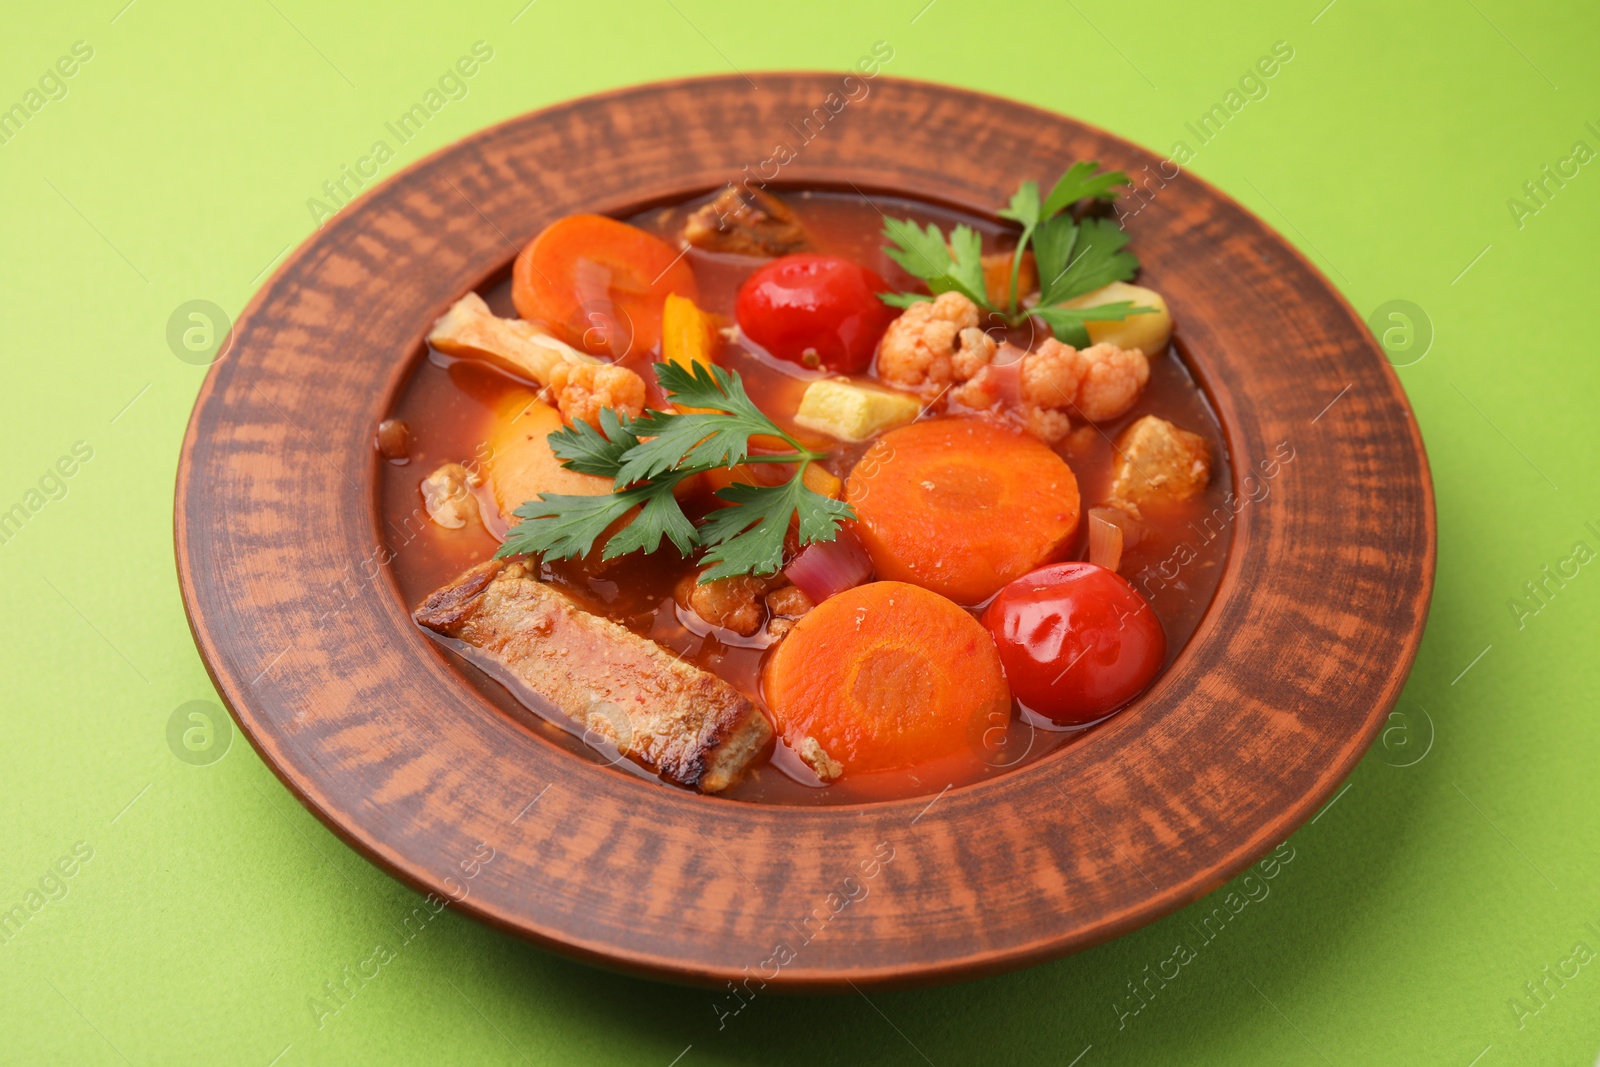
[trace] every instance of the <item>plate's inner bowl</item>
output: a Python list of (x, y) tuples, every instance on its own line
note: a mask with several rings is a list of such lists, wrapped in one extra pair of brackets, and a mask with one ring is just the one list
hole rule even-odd
[[(408, 609), (470, 567), (492, 556), (499, 543), (494, 534), (516, 519), (498, 513), (492, 492), (477, 493), (485, 521), (447, 530), (429, 521), (418, 484), (440, 464), (482, 461), (497, 413), (511, 397), (525, 395), (530, 386), (484, 364), (424, 349), (410, 354), (414, 367), (389, 406), (389, 417), (406, 421), (412, 438), (405, 461), (378, 461), (380, 533), (393, 554), (392, 573)], [(1156, 414), (1206, 438), (1214, 461), (1207, 489), (1125, 547), (1120, 570), (1148, 601), (1165, 629), (1169, 667), (1205, 617), (1224, 569), (1232, 536), (1226, 501), (1233, 483), (1223, 429), (1176, 343), (1151, 361), (1150, 382), (1134, 407), (1116, 420), (1080, 428), (1057, 446), (1078, 480), (1084, 508), (1105, 498), (1112, 479), (1115, 441), (1122, 429), (1145, 414)], [(1096, 727), (1063, 728), (1015, 703), (1009, 723), (976, 722), (964, 749), (942, 760), (902, 770), (852, 775), (823, 788), (783, 745), (722, 797), (738, 801), (799, 805), (855, 803), (923, 795), (1003, 774), (1076, 744)], [(704, 624), (676, 607), (672, 588), (685, 566), (669, 548), (651, 557), (627, 557), (599, 571), (569, 564), (544, 565), (543, 577), (559, 585), (583, 606), (622, 624), (729, 682), (758, 705), (763, 703), (759, 674), (768, 643)], [(851, 258), (875, 270), (898, 290), (918, 284), (881, 251), (883, 214), (949, 227), (962, 222), (983, 233), (986, 249), (1014, 241), (1014, 234), (994, 219), (887, 193), (783, 189), (819, 250)], [(653, 779), (651, 775), (461, 645), (447, 652), (466, 682), (488, 701), (549, 743), (594, 764)], [(749, 343), (724, 344), (718, 362), (741, 375), (748, 392), (767, 412), (785, 424), (814, 373), (772, 358)], [(737, 287), (762, 260), (691, 249), (686, 255), (699, 281), (699, 306), (732, 322)], [(712, 194), (698, 194), (625, 220), (675, 244), (686, 214)], [(513, 317), (509, 264), (479, 291), (496, 314)], [(843, 478), (868, 445), (837, 445), (827, 465)], [(660, 352), (628, 349), (619, 361), (653, 382), (649, 368)], [(1082, 520), (1064, 559), (1087, 558), (1087, 521)], [(1041, 341), (1024, 328), (1008, 338), (1022, 348)], [(1139, 715), (1138, 699), (1116, 714)], [(1140, 283), (1160, 290), (1160, 278), (1140, 277)]]

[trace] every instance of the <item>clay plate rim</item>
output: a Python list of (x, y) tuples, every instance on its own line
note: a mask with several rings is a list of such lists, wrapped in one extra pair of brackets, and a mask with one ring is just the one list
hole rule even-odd
[[(802, 947), (801, 960), (770, 980), (777, 989), (837, 990), (859, 985), (916, 985), (982, 975), (1071, 953), (1170, 913), (1238, 873), (1315, 812), (1368, 746), (1398, 696), (1422, 635), (1436, 555), (1432, 486), (1421, 439), (1397, 379), (1354, 311), (1309, 262), (1225, 195), (1187, 174), (1163, 187), (1151, 208), (1161, 210), (1154, 232), (1175, 236), (1216, 230), (1216, 246), (1240, 242), (1281, 262), (1280, 271), (1293, 276), (1271, 290), (1271, 316), (1303, 326), (1297, 312), (1315, 323), (1307, 338), (1317, 359), (1313, 370), (1349, 372), (1350, 384), (1369, 387), (1376, 399), (1356, 392), (1340, 417), (1353, 425), (1337, 443), (1377, 450), (1398, 528), (1385, 528), (1368, 518), (1369, 529), (1317, 494), (1332, 483), (1323, 481), (1278, 497), (1275, 512), (1264, 502), (1240, 512), (1235, 543), (1211, 611), (1181, 656), (1138, 708), (1061, 755), (994, 779), (941, 794), (937, 803), (970, 817), (975, 803), (1023, 805), (1030, 794), (1036, 812), (1051, 791), (1080, 815), (1067, 818), (1062, 836), (1082, 849), (1035, 858), (1031, 873), (1062, 876), (1052, 891), (1032, 900), (1035, 922), (1018, 924), (1018, 900), (996, 909), (974, 896), (961, 917), (968, 925), (957, 936), (932, 939), (934, 951), (919, 951), (930, 939), (916, 927), (917, 898), (948, 899), (951, 887), (992, 890), (986, 869), (1002, 861), (994, 854), (966, 855), (972, 842), (934, 841), (937, 864), (908, 876), (897, 848), (897, 860), (870, 886), (879, 902), (845, 909), (829, 921), (839, 934)], [(410, 343), (394, 348), (392, 332), (364, 376), (372, 416), (353, 431), (331, 433), (328, 447), (366, 472), (366, 499), (352, 502), (367, 526), (365, 532), (330, 517), (327, 532), (343, 551), (365, 552), (373, 535), (372, 455), (366, 444), (374, 421), (411, 362), (399, 356), (413, 349), (431, 319), (473, 280), (495, 272), (540, 220), (569, 211), (612, 208), (712, 186), (738, 170), (725, 159), (676, 168), (657, 159), (630, 196), (609, 193), (540, 213), (481, 196), (465, 203), (428, 202), (440, 191), (425, 188), (447, 160), (461, 186), (477, 191), (468, 169), (510, 171), (528, 179), (527, 160), (516, 157), (518, 141), (537, 143), (541, 137), (589, 138), (592, 146), (597, 125), (636, 133), (629, 148), (663, 149), (662, 138), (704, 144), (730, 142), (740, 153), (732, 161), (759, 159), (752, 134), (724, 120), (754, 110), (768, 133), (782, 116), (804, 114), (840, 83), (836, 74), (762, 74), (763, 92), (751, 94), (741, 77), (696, 78), (610, 92), (503, 122), (434, 153), (364, 195), (290, 255), (239, 318), (229, 355), (209, 370), (184, 441), (174, 513), (179, 576), (194, 637), (220, 694), (249, 740), (292, 792), (348, 844), (419, 891), (454, 897), (452, 882), (469, 890), (454, 906), (491, 924), (599, 964), (675, 979), (715, 984), (742, 976), (769, 952), (761, 945), (784, 935), (777, 917), (807, 913), (796, 905), (818, 901), (838, 883), (841, 869), (755, 867), (762, 883), (751, 882), (747, 870), (710, 872), (681, 864), (672, 870), (651, 866), (643, 892), (625, 894), (636, 904), (691, 903), (685, 924), (663, 914), (589, 920), (614, 899), (558, 910), (552, 916), (528, 896), (525, 881), (496, 884), (493, 863), (470, 886), (449, 872), (452, 842), (409, 838), (392, 818), (374, 820), (361, 804), (371, 793), (359, 777), (373, 767), (356, 760), (331, 767), (329, 743), (350, 728), (342, 722), (305, 727), (282, 719), (294, 696), (349, 682), (324, 662), (310, 688), (285, 693), (265, 671), (255, 680), (239, 654), (260, 650), (251, 644), (259, 631), (310, 621), (324, 604), (304, 599), (228, 598), (222, 561), (237, 566), (259, 556), (263, 548), (238, 548), (221, 519), (277, 521), (278, 551), (284, 534), (281, 500), (237, 479), (246, 455), (264, 455), (240, 443), (241, 427), (270, 436), (275, 424), (280, 447), (276, 471), (286, 473), (293, 460), (313, 458), (284, 423), (291, 416), (261, 388), (281, 385), (263, 359), (269, 351), (302, 361), (302, 369), (316, 370), (316, 338), (303, 337), (307, 316), (335, 314), (323, 308), (308, 311), (304, 276), (327, 268), (330, 252), (348, 254), (376, 222), (393, 222), (424, 205), (444, 212), (443, 236), (470, 247), (464, 259), (475, 261), (442, 268), (430, 261), (427, 281), (439, 294), (411, 308)], [(1208, 841), (1203, 825), (1158, 847), (1123, 815), (1168, 816), (1177, 792), (1157, 793), (1168, 804), (1139, 807), (1126, 797), (1128, 783), (1107, 779), (1100, 792), (1067, 796), (1095, 767), (1134, 744), (1148, 746), (1151, 731), (1180, 709), (1184, 699), (1199, 700), (1191, 673), (1220, 673), (1214, 659), (1202, 664), (1202, 648), (1219, 640), (1220, 615), (1244, 612), (1257, 647), (1281, 647), (1307, 635), (1307, 627), (1340, 634), (1357, 617), (1364, 635), (1380, 632), (1388, 643), (1382, 660), (1361, 657), (1358, 690), (1326, 705), (1343, 705), (1345, 718), (1310, 738), (1313, 757), (1292, 768), (1295, 783), (1266, 816), (1227, 826), (1222, 842)], [(968, 205), (987, 214), (1003, 198), (976, 199), (970, 186), (982, 184), (983, 175), (960, 171), (959, 160), (930, 165), (928, 137), (915, 122), (933, 117), (951, 125), (939, 137), (979, 140), (999, 129), (1016, 156), (1018, 167), (996, 183), (1014, 182), (1018, 174), (1055, 173), (1028, 158), (1039, 141), (1060, 142), (1042, 153), (1055, 169), (1076, 157), (1101, 159), (1132, 170), (1157, 158), (1096, 128), (1005, 100), (941, 86), (880, 77), (871, 82), (871, 95), (830, 138), (819, 138), (783, 178), (795, 184), (853, 183)], [(763, 849), (725, 836), (722, 842), (749, 864), (772, 861), (774, 830), (788, 849), (809, 835), (820, 841), (846, 837), (869, 814), (915, 828), (928, 798), (806, 811), (750, 810), (749, 805), (671, 794), (662, 788), (589, 766), (529, 736), (537, 744), (501, 757), (522, 771), (549, 771), (551, 782), (581, 780), (586, 788), (651, 812), (652, 833), (690, 847), (701, 838), (728, 833), (729, 819), (770, 838)], [(1374, 604), (1352, 604), (1342, 615), (1305, 596), (1304, 583), (1275, 582), (1269, 590), (1243, 576), (1265, 542), (1259, 535), (1320, 515), (1327, 528), (1339, 519), (1359, 537), (1372, 536), (1354, 560), (1367, 599), (1388, 595), (1387, 615), (1373, 625)], [(1231, 350), (1210, 344), (1217, 324), (1179, 304), (1203, 284), (1162, 270), (1159, 278), (1189, 343), (1192, 367), (1217, 406), (1237, 471), (1265, 444), (1243, 435), (1239, 374), (1220, 370)], [(365, 612), (364, 622), (395, 638), (395, 647), (432, 649), (405, 618), (392, 587), (370, 595), (351, 609)], [(922, 167), (902, 163), (903, 181), (884, 181), (895, 169), (894, 153), (873, 151), (874, 129), (902, 134), (899, 149)], [(551, 837), (501, 853), (534, 871), (549, 857)], [(417, 684), (465, 687), (435, 650), (430, 671), (418, 670)], [(1086, 914), (1058, 916), (1036, 908), (1045, 902), (1098, 895)], [(1148, 266), (1164, 258), (1136, 215), (1129, 227)], [(1276, 739), (1305, 734), (1259, 703)], [(741, 878), (766, 898), (760, 911), (726, 896), (743, 890)], [(1012, 842), (1035, 846), (1053, 826), (1025, 825)], [(247, 416), (234, 378), (254, 376), (247, 384), (260, 396)], [(1251, 383), (1268, 392), (1264, 375), (1283, 377), (1281, 366), (1250, 368)], [(459, 693), (468, 717), (484, 713), (481, 697)], [(328, 574), (327, 560), (302, 560), (307, 578)], [(1307, 696), (1273, 680), (1281, 705)], [(503, 741), (504, 721), (496, 728), (477, 719), (469, 726)], [(1242, 309), (1216, 303), (1215, 293), (1204, 307), (1217, 316)], [(1101, 800), (1110, 806), (1097, 819), (1079, 803)], [(1303, 381), (1272, 386), (1290, 394), (1307, 392)], [(633, 130), (665, 116), (674, 124), (653, 130)], [(453, 814), (469, 825), (485, 805)], [(444, 802), (424, 791), (422, 811)], [(707, 896), (724, 898), (724, 905), (698, 909)], [(335, 382), (326, 393), (349, 392), (350, 383)], [(1248, 412), (1251, 430), (1260, 430), (1260, 412)], [(1320, 563), (1331, 549), (1325, 543), (1313, 550)], [(952, 882), (950, 864), (968, 876)], [(1034, 135), (1025, 143), (1018, 133), (1025, 127)], [(462, 735), (470, 730), (466, 719), (457, 724)], [(1082, 876), (1084, 858), (1095, 868)]]

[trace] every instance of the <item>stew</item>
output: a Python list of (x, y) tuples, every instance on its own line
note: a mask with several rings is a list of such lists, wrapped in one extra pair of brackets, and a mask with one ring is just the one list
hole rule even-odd
[(1173, 342), (1171, 313), (1136, 261), (1106, 210), (1119, 176), (1080, 163), (1045, 197), (1030, 183), (994, 218), (889, 195), (734, 187), (621, 221), (590, 215), (560, 219), (527, 245), (509, 275), (451, 307), (374, 439), (392, 574), (420, 624), (505, 713), (580, 756), (663, 783), (739, 800), (792, 804), (842, 803), (931, 794), (1040, 760), (1136, 702), (1185, 645), (1210, 604), (1230, 542), (1231, 475), (1219, 423)]

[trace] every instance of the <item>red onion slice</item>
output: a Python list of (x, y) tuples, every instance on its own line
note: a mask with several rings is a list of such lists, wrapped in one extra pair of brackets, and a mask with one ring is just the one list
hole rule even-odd
[(848, 526), (841, 526), (835, 541), (817, 542), (805, 547), (784, 570), (785, 576), (815, 603), (863, 583), (872, 573), (871, 561), (857, 537)]

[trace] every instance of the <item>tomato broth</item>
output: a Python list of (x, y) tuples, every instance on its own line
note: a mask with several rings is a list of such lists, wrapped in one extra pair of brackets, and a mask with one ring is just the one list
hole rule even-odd
[[(1089, 434), (1073, 434), (1056, 447), (1077, 478), (1085, 511), (1105, 499), (1113, 478), (1114, 441), (1124, 426), (1153, 413), (1205, 438), (1213, 456), (1210, 480), (1203, 492), (1152, 517), (1137, 543), (1124, 548), (1120, 570), (1149, 602), (1167, 635), (1167, 666), (1181, 651), (1203, 618), (1221, 576), (1232, 528), (1204, 521), (1216, 511), (1227, 515), (1232, 476), (1219, 422), (1174, 346), (1150, 361), (1150, 382), (1130, 411)], [(528, 386), (484, 363), (450, 358), (430, 348), (402, 389), (389, 415), (410, 427), (409, 451), (405, 460), (380, 460), (380, 513), (395, 579), (408, 607), (494, 553), (499, 542), (478, 522), (448, 530), (430, 522), (419, 489), (419, 481), (442, 463), (481, 464), (497, 404), (508, 391)], [(760, 670), (769, 642), (763, 633), (744, 638), (678, 608), (672, 587), (692, 566), (668, 546), (651, 556), (632, 555), (599, 566), (572, 560), (542, 565), (542, 575), (585, 608), (617, 622), (722, 678), (764, 709)], [(851, 774), (823, 787), (779, 738), (772, 760), (755, 765), (741, 782), (720, 795), (734, 800), (786, 804), (836, 804), (933, 794), (1029, 763), (1082, 739), (1094, 726), (1064, 729), (1014, 702), (1010, 722), (974, 722), (966, 746), (954, 756), (902, 770)], [(848, 257), (880, 273), (897, 290), (918, 284), (883, 253), (882, 222), (886, 215), (949, 226), (962, 222), (982, 232), (987, 248), (1015, 240), (994, 221), (903, 198), (803, 189), (784, 194), (819, 251)], [(825, 374), (774, 359), (749, 343), (724, 344), (717, 362), (740, 375), (749, 394), (772, 418), (802, 441), (831, 452), (826, 466), (843, 479), (870, 443), (844, 444), (797, 427), (790, 420), (808, 383)], [(645, 777), (656, 777), (582, 734), (582, 729), (460, 643), (448, 643), (462, 672), (490, 701), (530, 729), (579, 756)], [(699, 284), (699, 306), (732, 322), (736, 290), (763, 259), (691, 249), (685, 254)], [(626, 221), (673, 243), (686, 215), (709, 197), (643, 213)], [(651, 382), (651, 405), (661, 403), (649, 368), (660, 352), (635, 351), (621, 339), (622, 362)], [(497, 315), (513, 316), (509, 276), (480, 293)], [(515, 519), (497, 514), (492, 495), (477, 493), (485, 522), (500, 531)], [(1088, 522), (1085, 516), (1064, 559), (1086, 559)], [(627, 333), (626, 322), (599, 322), (597, 327)], [(1026, 329), (1012, 340), (1026, 348)]]

